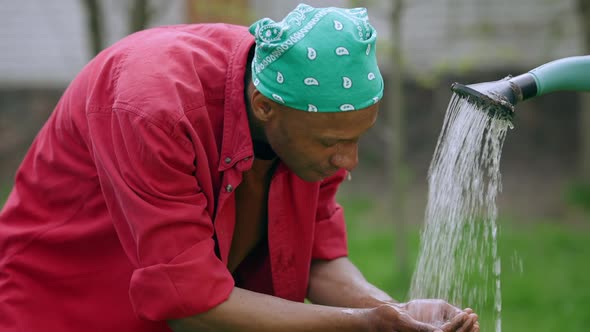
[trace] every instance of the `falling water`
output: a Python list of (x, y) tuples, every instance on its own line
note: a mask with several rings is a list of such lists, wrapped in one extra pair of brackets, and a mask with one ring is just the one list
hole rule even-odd
[(429, 170), (429, 193), (424, 228), (421, 238), (420, 254), (410, 290), (410, 298), (443, 298), (458, 306), (474, 308), (481, 317), (486, 315), (484, 307), (493, 306), (496, 332), (501, 332), (501, 302), (500, 279), (501, 266), (497, 246), (498, 229), (496, 223), (497, 211), (495, 200), (501, 186), (499, 167), (502, 148), (507, 130), (512, 126), (508, 120), (492, 117), (483, 110), (454, 94), (447, 109), (443, 126)]

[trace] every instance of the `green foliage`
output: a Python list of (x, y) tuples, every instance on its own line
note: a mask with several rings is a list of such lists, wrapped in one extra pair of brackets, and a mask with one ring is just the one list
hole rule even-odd
[(4, 186), (0, 185), (0, 210), (1, 210), (8, 196), (10, 191), (9, 188)]
[(569, 186), (566, 190), (566, 202), (574, 208), (578, 208), (590, 214), (590, 183), (577, 183)]
[[(541, 222), (534, 224), (519, 225), (517, 221), (503, 220), (500, 224), (498, 247), (502, 262), (501, 282), (502, 286), (502, 327), (504, 331), (584, 331), (590, 323), (590, 314), (587, 309), (590, 305), (590, 272), (590, 231), (586, 229), (578, 229), (551, 222)], [(376, 216), (374, 211), (377, 207), (367, 198), (359, 200), (351, 199), (341, 200), (344, 207), (349, 229), (349, 250), (351, 259), (371, 282), (386, 291), (399, 301), (405, 301), (409, 285), (397, 272), (394, 252), (395, 230), (390, 224), (377, 225), (368, 219)], [(415, 265), (419, 244), (419, 226), (415, 226), (410, 233), (410, 262)], [(479, 312), (482, 331), (494, 331), (493, 312)]]
[[(376, 225), (372, 219), (376, 214), (370, 211), (375, 207), (370, 201), (352, 200), (343, 202), (347, 221), (349, 253), (350, 258), (373, 284), (386, 291), (397, 300), (404, 300), (409, 289), (409, 281), (396, 268), (394, 248), (395, 235), (391, 225)], [(408, 241), (412, 250), (409, 260), (413, 263), (417, 258), (418, 238), (418, 231), (411, 231), (412, 236)]]

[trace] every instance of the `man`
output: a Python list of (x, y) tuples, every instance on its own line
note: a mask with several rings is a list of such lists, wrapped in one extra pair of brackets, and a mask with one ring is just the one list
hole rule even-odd
[[(301, 4), (279, 23), (265, 18), (249, 28), (218, 24), (163, 27), (134, 34), (99, 54), (72, 82), (20, 166), (12, 192), (0, 216), (0, 331), (295, 331), (435, 331), (434, 320), (446, 331), (478, 331), (477, 316), (470, 310), (461, 311), (442, 301), (419, 300), (400, 305), (367, 282), (347, 258), (343, 211), (334, 198), (339, 182), (357, 165), (357, 141), (374, 124), (384, 85), (375, 58), (376, 35), (364, 9), (314, 8)], [(313, 304), (301, 303), (307, 297)]]

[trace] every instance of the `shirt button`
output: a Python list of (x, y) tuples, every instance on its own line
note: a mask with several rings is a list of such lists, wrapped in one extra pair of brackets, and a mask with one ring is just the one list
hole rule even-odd
[(224, 160), (225, 163), (227, 164), (231, 163), (232, 159), (230, 157), (226, 157)]
[(242, 160), (247, 161), (251, 158), (247, 157), (246, 157)]
[(225, 188), (228, 193), (231, 193), (233, 190), (233, 186), (230, 184), (228, 184)]

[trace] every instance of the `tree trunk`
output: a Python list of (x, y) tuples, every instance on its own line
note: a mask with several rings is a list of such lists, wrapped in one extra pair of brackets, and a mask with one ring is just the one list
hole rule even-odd
[(402, 32), (401, 21), (403, 9), (403, 0), (395, 0), (391, 18), (392, 38), (392, 45), (391, 72), (386, 92), (390, 102), (390, 127), (392, 131), (391, 154), (391, 171), (390, 169), (392, 192), (392, 216), (394, 220), (395, 250), (398, 263), (396, 268), (404, 281), (409, 281), (408, 252), (408, 246), (407, 204), (407, 175), (408, 168), (405, 161), (405, 108), (403, 87), (404, 83), (403, 63), (401, 50), (402, 38)]
[(152, 17), (153, 12), (151, 8), (148, 0), (133, 0), (132, 4), (129, 10), (129, 33), (133, 33), (145, 29), (149, 23)]
[(84, 0), (83, 3), (86, 10), (89, 41), (89, 46), (93, 56), (99, 53), (103, 48), (102, 17), (103, 17), (101, 8), (98, 0)]
[[(581, 112), (580, 117), (580, 137), (581, 141), (580, 148), (580, 174), (583, 180), (587, 185), (590, 184), (590, 96), (587, 93), (581, 94), (580, 105)], [(583, 49), (583, 54), (590, 54), (590, 1), (586, 0), (578, 0), (579, 17), (582, 33), (584, 51)]]

